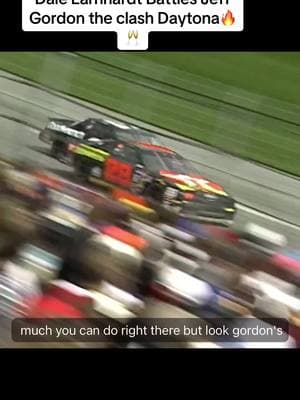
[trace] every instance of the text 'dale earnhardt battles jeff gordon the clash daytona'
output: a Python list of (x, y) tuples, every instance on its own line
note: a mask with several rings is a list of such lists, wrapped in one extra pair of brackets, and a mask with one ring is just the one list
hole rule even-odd
[(115, 31), (118, 35), (118, 49), (141, 50), (148, 48), (148, 32), (166, 31), (242, 31), (244, 27), (244, 5), (243, 0), (27, 0), (23, 0), (22, 26), (24, 31)]

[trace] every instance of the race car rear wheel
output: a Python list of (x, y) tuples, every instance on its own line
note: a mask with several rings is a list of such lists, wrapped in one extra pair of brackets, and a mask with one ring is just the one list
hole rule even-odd
[(78, 181), (87, 181), (88, 177), (88, 171), (85, 169), (81, 159), (78, 157), (74, 157), (74, 161), (73, 163), (76, 177), (80, 180)]
[(98, 166), (92, 166), (90, 170), (90, 174), (88, 174), (92, 177), (100, 179), (102, 178), (102, 175), (103, 171), (101, 167), (99, 166), (101, 165), (96, 165)]
[(51, 156), (55, 158), (60, 161), (65, 163), (68, 151), (66, 144), (62, 142), (58, 141), (54, 141), (52, 144), (51, 149)]

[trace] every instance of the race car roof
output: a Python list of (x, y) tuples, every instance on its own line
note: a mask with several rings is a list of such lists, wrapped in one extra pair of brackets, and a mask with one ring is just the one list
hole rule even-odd
[(113, 120), (108, 118), (91, 118), (93, 121), (108, 125), (113, 125), (121, 129), (127, 130), (132, 129), (131, 126), (122, 122)]
[(137, 141), (153, 144), (159, 145), (160, 143), (159, 138), (158, 140), (157, 135), (142, 128), (133, 125), (107, 118), (90, 118), (85, 120), (92, 124), (97, 125), (93, 128), (97, 130), (97, 127), (101, 132), (101, 125), (104, 125), (108, 127), (113, 127), (118, 140), (124, 140), (125, 142), (132, 141), (132, 142)]
[(158, 145), (141, 142), (135, 142), (134, 145), (139, 148), (147, 150), (151, 150), (155, 152), (159, 152), (169, 154), (176, 154), (174, 151), (166, 147)]
[(134, 125), (123, 123), (125, 122), (117, 121), (112, 119), (106, 118), (100, 118), (94, 119), (92, 118), (93, 121), (108, 125), (112, 125), (116, 127), (117, 128), (124, 130), (134, 130), (138, 132), (142, 132), (144, 136), (151, 136), (151, 137), (155, 136), (155, 134), (148, 131), (146, 131), (143, 129)]

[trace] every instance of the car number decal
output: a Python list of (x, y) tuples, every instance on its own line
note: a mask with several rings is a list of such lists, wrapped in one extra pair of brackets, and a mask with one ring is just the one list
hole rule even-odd
[(113, 158), (109, 158), (106, 162), (105, 164), (104, 171), (103, 175), (105, 180), (116, 184), (122, 186), (130, 186), (132, 182), (133, 168), (130, 164), (126, 163), (123, 162)]

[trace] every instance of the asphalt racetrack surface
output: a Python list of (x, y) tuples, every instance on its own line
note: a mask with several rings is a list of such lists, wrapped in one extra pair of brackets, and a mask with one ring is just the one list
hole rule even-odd
[[(235, 227), (242, 228), (248, 222), (253, 222), (287, 236), (289, 247), (300, 248), (300, 234), (299, 191), (300, 181), (283, 175), (281, 179), (271, 171), (265, 169), (265, 176), (270, 175), (264, 182), (256, 184), (250, 179), (233, 179), (231, 175), (234, 171), (229, 164), (233, 160), (220, 155), (211, 151), (209, 156), (209, 150), (205, 149), (199, 150), (190, 144), (186, 143), (182, 144), (175, 138), (161, 138), (164, 144), (169, 145), (177, 151), (194, 162), (203, 175), (215, 180), (224, 185), (239, 202), (239, 208), (235, 221)], [(32, 97), (32, 91), (27, 97), (23, 85), (11, 82), (10, 88), (6, 79), (5, 89), (0, 85), (0, 157), (28, 160), (34, 161), (38, 165), (62, 176), (69, 179), (74, 177), (72, 168), (60, 163), (49, 156), (49, 146), (39, 141), (37, 128), (42, 128), (50, 117), (59, 116), (63, 117), (68, 116), (76, 118), (78, 107), (68, 103), (68, 111), (62, 107), (68, 102), (57, 99), (57, 103), (50, 104), (46, 94), (44, 104), (40, 95), (36, 98)], [(100, 115), (90, 111), (81, 106), (81, 113), (78, 118)], [(274, 179), (274, 188), (270, 182), (273, 177), (280, 180), (282, 187), (279, 189)], [(202, 155), (202, 165), (195, 160), (197, 151)], [(240, 160), (240, 168), (246, 163)], [(74, 110), (73, 115), (69, 114), (73, 106)], [(212, 158), (213, 165), (208, 164)], [(0, 78), (1, 84), (5, 80)]]

